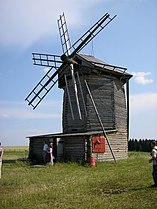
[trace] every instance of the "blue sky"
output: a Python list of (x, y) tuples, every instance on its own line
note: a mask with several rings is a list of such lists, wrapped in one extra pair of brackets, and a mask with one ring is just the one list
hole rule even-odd
[(31, 90), (44, 74), (45, 68), (41, 67), (33, 66), (31, 52), (48, 53), (61, 55), (62, 53), (57, 24), (57, 20), (60, 14), (65, 13), (72, 43), (73, 43), (102, 16), (107, 12), (112, 16), (117, 15), (116, 19), (109, 24), (94, 40), (93, 43), (88, 45), (81, 53), (90, 54), (110, 64), (126, 67), (130, 73), (134, 75), (130, 82), (130, 138), (157, 138), (157, 127), (156, 123), (157, 113), (157, 35), (157, 0), (151, 0), (66, 0), (68, 1), (60, 0), (56, 1), (48, 0), (1, 0), (0, 3), (0, 89), (0, 140), (4, 146), (21, 145), (26, 145), (29, 143), (25, 136), (40, 134), (62, 132), (62, 98), (63, 92), (56, 86), (47, 96), (37, 109), (33, 110), (24, 100)]

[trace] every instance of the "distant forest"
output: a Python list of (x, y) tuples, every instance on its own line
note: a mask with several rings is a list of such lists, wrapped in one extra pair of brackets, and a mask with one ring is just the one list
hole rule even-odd
[(138, 139), (140, 140), (134, 139), (130, 139), (128, 142), (128, 150), (131, 151), (138, 151), (147, 152), (151, 152), (151, 145), (150, 147), (151, 141), (153, 141), (156, 139)]

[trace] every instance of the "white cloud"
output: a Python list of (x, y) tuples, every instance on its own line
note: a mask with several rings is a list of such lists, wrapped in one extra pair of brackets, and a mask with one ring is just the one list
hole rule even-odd
[(46, 119), (55, 118), (59, 118), (61, 117), (60, 114), (52, 114), (44, 113), (40, 113), (33, 111), (23, 110), (25, 109), (14, 108), (6, 109), (8, 108), (4, 108), (0, 110), (0, 118), (11, 119), (11, 118), (22, 119)]
[(156, 117), (157, 119), (157, 92), (153, 92), (155, 93), (150, 93), (136, 94), (131, 96), (130, 104), (131, 102), (130, 109), (130, 138), (145, 139), (155, 139), (157, 136)]
[(137, 84), (145, 85), (153, 83), (153, 79), (147, 78), (145, 77), (151, 75), (151, 73), (149, 72), (134, 72), (131, 74), (133, 74), (135, 81)]
[(130, 97), (131, 109), (131, 113), (135, 115), (142, 112), (145, 114), (147, 111), (149, 114), (149, 111), (154, 111), (154, 118), (156, 114), (157, 117), (157, 93), (144, 93), (142, 94), (137, 94), (133, 95)]
[[(60, 107), (60, 101), (49, 102), (49, 101), (43, 103), (41, 106), (44, 107), (37, 110), (32, 110), (32, 108), (31, 107), (27, 107), (25, 103), (21, 102), (7, 101), (0, 101), (0, 119), (48, 119), (57, 118), (61, 118), (61, 111), (59, 107)], [(54, 110), (53, 112), (51, 111)]]
[(58, 100), (52, 101), (53, 100), (50, 101), (46, 100), (45, 102), (41, 103), (40, 108), (34, 110), (33, 111), (31, 107), (27, 106), (27, 103), (18, 101), (0, 101), (0, 120), (1, 124), (0, 129), (0, 138), (4, 146), (10, 145), (25, 145), (28, 143), (28, 139), (26, 139), (26, 136), (43, 134), (60, 132), (61, 130), (61, 101), (56, 101)]
[(75, 0), (77, 1), (69, 0), (66, 1), (62, 0), (58, 1), (46, 0), (22, 0), (24, 1), (18, 0), (7, 0), (3, 1), (0, 1), (0, 24), (1, 28), (0, 41), (0, 45), (4, 46), (17, 45), (23, 48), (30, 46), (34, 42), (38, 40), (44, 36), (58, 34), (57, 24), (56, 20), (60, 14), (64, 11), (67, 18), (68, 25), (78, 25), (84, 21), (82, 9), (83, 10), (87, 9), (99, 3), (104, 1), (102, 0), (93, 1), (89, 0)]

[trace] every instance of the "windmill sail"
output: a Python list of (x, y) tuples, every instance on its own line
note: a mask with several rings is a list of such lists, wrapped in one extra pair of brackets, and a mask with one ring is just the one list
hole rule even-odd
[(71, 43), (69, 34), (68, 29), (66, 22), (65, 16), (63, 12), (62, 16), (61, 14), (60, 17), (57, 22), (58, 22), (58, 26), (60, 37), (62, 48), (63, 54), (65, 53), (67, 56), (70, 55), (70, 50), (69, 50), (71, 47)]
[[(64, 54), (66, 54), (66, 56), (70, 56), (71, 53), (70, 52), (71, 45), (70, 38), (68, 31), (68, 30), (65, 17), (64, 12), (60, 17), (58, 21), (58, 25), (60, 37), (63, 53)], [(76, 101), (78, 111), (79, 115), (79, 118), (82, 119), (81, 111), (80, 106), (80, 104), (78, 96), (78, 91), (75, 75), (74, 70), (74, 66), (71, 62), (70, 67), (71, 74), (74, 90)], [(66, 88), (67, 90), (69, 101), (72, 117), (73, 118), (74, 118), (73, 115), (73, 110), (71, 102), (70, 95), (68, 92), (68, 85)], [(67, 81), (66, 84), (67, 86)]]
[[(57, 82), (59, 78), (57, 77), (56, 79), (56, 75), (59, 73), (60, 69), (58, 67), (58, 69), (54, 67), (52, 67), (43, 77), (35, 87), (30, 93), (25, 100), (26, 101), (28, 102), (28, 105), (30, 105), (35, 109), (38, 105), (48, 93)], [(54, 71), (55, 69), (55, 73)]]
[(53, 67), (54, 66), (56, 68), (58, 68), (62, 62), (60, 56), (56, 55), (46, 54), (36, 53), (32, 53), (32, 56), (33, 64), (36, 65), (49, 67)]
[[(71, 57), (72, 57), (86, 46), (91, 40), (107, 26), (116, 16), (116, 15), (112, 18), (110, 18), (110, 16), (107, 12), (103, 17), (99, 19), (100, 20), (96, 22), (89, 30), (74, 43), (69, 50), (73, 49), (74, 50), (70, 56)], [(108, 22), (105, 22), (106, 21)]]

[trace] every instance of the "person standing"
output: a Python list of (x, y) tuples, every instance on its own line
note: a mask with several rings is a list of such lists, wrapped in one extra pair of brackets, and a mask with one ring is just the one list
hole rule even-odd
[(150, 187), (157, 187), (157, 146), (156, 141), (152, 141), (151, 144), (152, 151), (151, 152), (151, 157), (149, 161), (151, 164), (152, 162), (153, 167), (153, 171), (152, 174), (154, 182), (154, 184)]
[(1, 145), (1, 141), (0, 144), (0, 178), (1, 180), (1, 175), (2, 165), (3, 151), (3, 147)]
[(47, 162), (47, 155), (48, 145), (45, 141), (44, 143), (43, 150), (43, 159), (45, 165)]
[(53, 143), (50, 143), (49, 146), (49, 148), (47, 152), (49, 153), (49, 164), (52, 165), (53, 165)]

